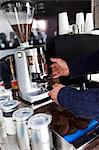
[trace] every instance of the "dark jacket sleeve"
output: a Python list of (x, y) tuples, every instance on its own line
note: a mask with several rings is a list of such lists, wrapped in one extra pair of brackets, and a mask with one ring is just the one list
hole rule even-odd
[(77, 77), (75, 76), (85, 75), (89, 73), (95, 73), (99, 72), (99, 50), (95, 51), (96, 52), (89, 54), (91, 55), (87, 55), (81, 56), (69, 62), (68, 61), (69, 70), (70, 68), (70, 73), (71, 77)]
[(2, 70), (1, 69), (2, 69), (1, 65), (1, 61), (0, 63), (0, 81), (2, 80)]
[(58, 94), (58, 100), (59, 104), (75, 114), (76, 115), (83, 118), (91, 119), (95, 119), (99, 121), (99, 91), (98, 87), (97, 89), (79, 90), (69, 87), (65, 87), (61, 89)]

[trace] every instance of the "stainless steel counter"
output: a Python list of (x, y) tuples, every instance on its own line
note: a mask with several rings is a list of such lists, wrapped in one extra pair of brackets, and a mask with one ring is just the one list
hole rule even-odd
[(10, 150), (20, 150), (19, 145), (18, 147), (16, 136), (8, 136), (9, 149)]
[[(53, 132), (53, 136), (54, 146), (56, 149), (54, 150), (75, 150), (75, 146), (76, 148), (80, 150), (85, 150), (84, 149), (84, 147), (80, 147), (80, 149), (79, 149), (79, 145), (78, 147), (76, 147), (77, 146), (77, 141), (76, 144), (76, 146), (74, 144), (73, 145), (65, 141), (60, 135), (55, 132)], [(11, 135), (9, 136), (8, 134), (7, 138), (8, 136), (8, 140), (6, 148), (4, 147), (5, 145), (5, 143), (0, 143), (0, 150), (20, 150), (19, 146), (18, 145), (16, 135)], [(98, 135), (98, 133), (99, 129), (96, 134), (96, 131), (94, 134), (92, 131), (92, 135)], [(25, 105), (22, 101), (22, 106), (25, 107), (23, 106), (28, 106), (26, 103)], [(82, 143), (80, 146), (83, 145), (85, 144), (80, 140), (80, 143)], [(83, 138), (82, 141), (86, 141), (86, 136), (84, 140)], [(89, 138), (89, 132), (88, 134), (88, 140)]]
[(4, 143), (0, 143), (0, 150), (20, 150), (19, 145), (18, 147), (16, 136), (14, 135), (10, 135), (12, 136), (7, 136), (7, 140), (4, 141)]

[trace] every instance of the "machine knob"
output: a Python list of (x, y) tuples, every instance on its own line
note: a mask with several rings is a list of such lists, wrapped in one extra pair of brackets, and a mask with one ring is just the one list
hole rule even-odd
[(22, 53), (20, 52), (18, 52), (17, 55), (18, 58), (21, 58), (22, 57)]

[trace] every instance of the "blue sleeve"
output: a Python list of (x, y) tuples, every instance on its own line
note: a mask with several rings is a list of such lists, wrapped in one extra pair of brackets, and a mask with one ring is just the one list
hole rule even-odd
[(75, 59), (68, 62), (69, 70), (70, 68), (70, 73), (71, 77), (75, 77), (80, 75), (84, 75), (90, 73), (95, 73), (99, 72), (99, 50), (96, 50), (96, 51), (88, 55), (81, 56), (76, 58)]
[(65, 87), (61, 89), (58, 94), (58, 102), (59, 104), (75, 114), (76, 115), (83, 118), (91, 119), (95, 119), (99, 121), (99, 91), (98, 87), (97, 89), (79, 90), (69, 87)]
[(0, 81), (2, 80), (2, 70), (1, 69), (2, 69), (1, 65), (1, 61), (0, 63)]

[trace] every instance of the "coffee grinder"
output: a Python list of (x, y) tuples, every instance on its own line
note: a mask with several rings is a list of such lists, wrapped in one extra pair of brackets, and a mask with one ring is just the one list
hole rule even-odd
[(38, 81), (42, 80), (46, 75), (44, 68), (45, 60), (43, 51), (44, 47), (44, 45), (35, 46), (35, 48), (32, 44), (32, 46), (29, 45), (28, 40), (31, 33), (31, 31), (33, 20), (35, 5), (34, 1), (32, 0), (17, 0), (19, 1), (11, 0), (4, 0), (2, 4), (1, 2), (1, 7), (6, 17), (12, 28), (16, 34), (20, 41), (20, 47), (18, 47), (16, 52), (14, 52), (15, 61), (16, 69), (16, 73), (19, 87), (20, 93), (20, 97), (24, 100), (28, 102), (33, 103), (40, 100), (44, 99), (48, 97), (48, 91), (46, 87), (46, 83), (42, 86), (41, 82)]

